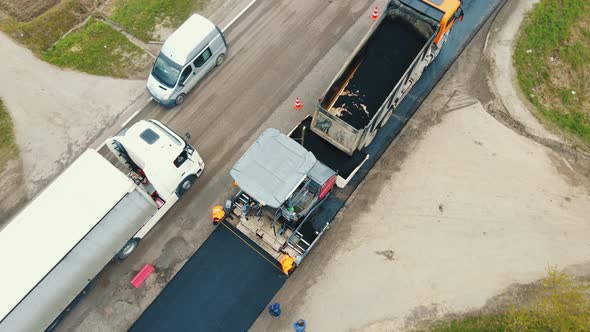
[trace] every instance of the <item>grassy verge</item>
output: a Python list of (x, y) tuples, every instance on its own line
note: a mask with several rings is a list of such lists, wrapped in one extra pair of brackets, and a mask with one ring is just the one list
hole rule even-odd
[(0, 29), (6, 32), (13, 38), (30, 49), (38, 55), (49, 48), (53, 44), (59, 40), (61, 36), (81, 22), (89, 15), (89, 9), (76, 0), (64, 0), (41, 15), (28, 22), (19, 22), (11, 18), (6, 19), (0, 23)]
[(166, 28), (174, 28), (178, 26), (188, 18), (193, 12), (204, 8), (207, 0), (119, 0), (111, 19), (127, 29), (136, 36), (146, 42), (154, 39), (158, 39), (157, 32), (157, 26), (160, 25)]
[(497, 332), (506, 331), (504, 321), (506, 320), (504, 315), (499, 314), (497, 315), (486, 315), (467, 317), (450, 321), (440, 322), (435, 324), (426, 331), (434, 332)]
[(443, 332), (461, 332), (482, 331), (486, 332), (509, 331), (543, 332), (550, 331), (590, 331), (590, 283), (583, 280), (576, 280), (564, 273), (551, 268), (544, 279), (533, 287), (524, 304), (519, 305), (509, 304), (508, 309), (499, 313), (474, 315), (448, 321), (437, 322), (420, 331)]
[(525, 95), (536, 108), (536, 115), (546, 124), (559, 129), (586, 149), (590, 148), (590, 77), (590, 15), (587, 14), (590, 9), (590, 0), (542, 0), (527, 17), (515, 48), (514, 59), (519, 84)]
[(17, 154), (17, 148), (15, 140), (14, 131), (12, 120), (9, 114), (1, 100), (0, 101), (0, 172), (2, 171), (7, 161), (12, 160)]
[(141, 72), (145, 67), (143, 62), (136, 60), (146, 56), (143, 50), (132, 43), (123, 35), (105, 23), (91, 19), (86, 24), (76, 31), (72, 32), (42, 55), (45, 60), (53, 64), (93, 74), (117, 77), (127, 77), (132, 76), (134, 72)]

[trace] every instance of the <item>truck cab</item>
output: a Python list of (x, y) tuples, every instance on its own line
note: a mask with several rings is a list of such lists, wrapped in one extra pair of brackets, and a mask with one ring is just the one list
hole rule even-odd
[(434, 45), (439, 46), (445, 43), (450, 31), (456, 22), (463, 20), (463, 12), (461, 0), (398, 0), (406, 6), (430, 18), (438, 23), (439, 27), (435, 38), (434, 39)]
[(198, 152), (187, 142), (173, 131), (161, 123), (155, 120), (142, 120), (130, 127), (122, 130), (118, 134), (107, 141), (107, 146), (120, 162), (129, 169), (129, 176), (140, 186), (150, 194), (160, 208), (170, 198), (176, 199), (181, 196), (192, 186), (194, 182), (202, 173), (204, 169), (204, 163)]

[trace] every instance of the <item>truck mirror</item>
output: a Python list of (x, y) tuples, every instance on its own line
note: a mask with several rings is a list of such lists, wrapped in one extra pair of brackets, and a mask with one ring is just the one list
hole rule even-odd
[(189, 140), (193, 137), (189, 134), (191, 133), (186, 132), (185, 133), (184, 135), (186, 140)]

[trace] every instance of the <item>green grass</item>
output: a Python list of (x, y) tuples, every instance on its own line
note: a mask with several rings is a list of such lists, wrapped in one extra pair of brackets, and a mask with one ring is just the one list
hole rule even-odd
[(510, 304), (505, 311), (494, 314), (484, 314), (469, 316), (457, 319), (441, 321), (428, 324), (426, 329), (421, 329), (417, 331), (442, 332), (489, 332), (518, 331), (534, 332), (567, 331), (590, 331), (590, 285), (587, 281), (574, 279), (570, 276), (553, 268), (549, 268), (546, 277), (540, 282), (535, 284), (531, 292), (526, 295), (527, 299), (519, 305)]
[(78, 30), (71, 33), (61, 40), (54, 47), (43, 53), (43, 58), (47, 61), (58, 66), (69, 68), (97, 75), (104, 75), (116, 77), (127, 77), (135, 71), (140, 71), (144, 69), (133, 61), (139, 58), (145, 53), (140, 48), (128, 41), (126, 37), (108, 25), (102, 22), (90, 19), (85, 25)]
[(7, 19), (0, 23), (0, 29), (5, 32), (38, 55), (58, 41), (61, 36), (81, 22), (89, 15), (88, 9), (77, 0), (63, 0), (43, 14), (28, 22), (19, 22), (13, 19)]
[(203, 8), (208, 0), (119, 0), (111, 19), (127, 29), (133, 34), (144, 41), (150, 41), (158, 36), (154, 36), (156, 24), (161, 24), (169, 28), (174, 28), (178, 26), (188, 18), (193, 12)]
[(436, 324), (429, 328), (429, 331), (436, 332), (500, 332), (505, 331), (504, 323), (505, 317), (502, 315), (483, 315), (481, 316), (467, 317), (455, 320), (436, 323)]
[(12, 120), (9, 114), (1, 100), (0, 101), (0, 171), (2, 171), (7, 161), (14, 158), (17, 154), (17, 146), (15, 141), (14, 130)]
[(558, 128), (585, 148), (590, 148), (590, 87), (588, 83), (590, 79), (590, 15), (587, 14), (590, 9), (590, 0), (542, 0), (528, 16), (516, 45), (514, 59), (519, 84), (524, 93), (536, 108), (536, 115), (545, 123)]

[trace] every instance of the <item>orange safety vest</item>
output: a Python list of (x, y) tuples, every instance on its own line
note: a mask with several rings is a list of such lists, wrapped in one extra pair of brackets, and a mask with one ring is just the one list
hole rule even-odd
[(280, 261), (282, 269), (282, 271), (286, 274), (284, 275), (288, 275), (294, 270), (295, 266), (295, 260), (289, 255), (284, 255), (281, 259)]
[(212, 208), (212, 219), (214, 224), (218, 224), (225, 216), (225, 212), (222, 206), (216, 206)]

